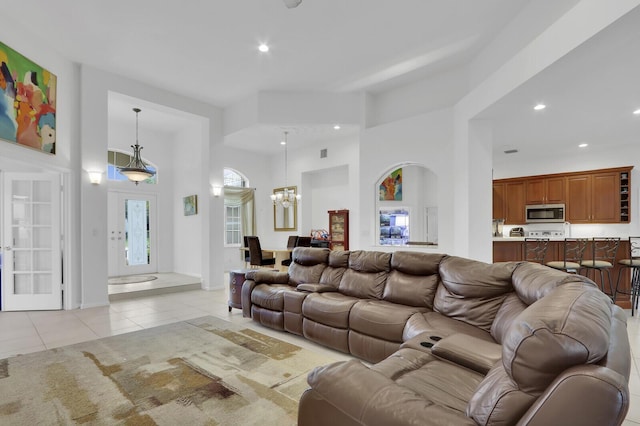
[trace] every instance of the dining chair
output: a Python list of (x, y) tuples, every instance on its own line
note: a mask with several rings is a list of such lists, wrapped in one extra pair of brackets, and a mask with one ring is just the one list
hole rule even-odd
[(529, 262), (533, 262), (543, 264), (545, 259), (549, 240), (548, 238), (525, 238), (524, 243), (524, 260)]
[(545, 265), (549, 267), (571, 273), (577, 273), (582, 268), (581, 264), (585, 249), (587, 248), (588, 239), (584, 238), (565, 238), (563, 244), (563, 256), (562, 260), (558, 260), (547, 262)]
[(614, 298), (614, 293), (611, 275), (611, 269), (613, 269), (621, 239), (618, 237), (613, 238), (611, 237), (604, 238), (598, 237), (594, 237), (591, 242), (590, 258), (581, 260), (581, 269), (586, 269), (586, 276), (593, 272), (593, 279), (595, 282), (595, 272), (598, 271), (600, 276), (600, 286), (602, 291), (605, 292), (605, 270), (609, 284), (609, 296)]
[[(613, 297), (614, 303), (616, 300), (618, 293), (630, 295), (631, 297), (631, 316), (633, 316), (638, 307), (638, 299), (640, 287), (640, 237), (629, 237), (629, 249), (626, 258), (619, 260), (618, 263), (620, 266)], [(620, 291), (619, 287), (621, 276), (628, 268), (631, 269), (630, 293), (624, 291)]]
[(262, 251), (259, 239), (257, 236), (248, 236), (247, 239), (248, 239), (250, 258), (250, 265), (258, 267), (267, 266), (271, 266), (275, 265), (275, 259), (271, 253), (271, 257), (267, 257), (268, 255)]
[(296, 246), (299, 247), (310, 247), (311, 245), (311, 237), (298, 237), (297, 244)]
[(243, 239), (243, 243), (245, 250), (243, 251), (244, 257), (245, 267), (248, 267), (250, 264), (250, 254), (248, 241), (248, 237), (244, 235)]
[[(287, 249), (292, 250), (297, 246), (297, 242), (299, 238), (297, 235), (292, 235), (288, 237), (287, 245)], [(283, 266), (288, 266), (291, 264), (292, 260), (292, 253), (290, 253), (290, 255), (289, 259), (286, 259), (281, 262), (282, 267)]]

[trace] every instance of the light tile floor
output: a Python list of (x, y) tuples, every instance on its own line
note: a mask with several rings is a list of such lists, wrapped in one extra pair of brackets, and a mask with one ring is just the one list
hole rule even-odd
[[(260, 332), (324, 354), (337, 360), (347, 360), (349, 356), (310, 342), (298, 336), (265, 328), (247, 318), (243, 318), (240, 310), (234, 309), (228, 312), (228, 287), (223, 290), (212, 291), (196, 290), (113, 301), (109, 306), (78, 310), (60, 311), (0, 312), (0, 359), (15, 355), (39, 351), (109, 336), (130, 332), (174, 322), (208, 315), (212, 315), (236, 323), (243, 324)], [(627, 417), (623, 424), (627, 426), (640, 426), (640, 321), (640, 317), (629, 317), (627, 326), (633, 360), (630, 382), (631, 404)]]

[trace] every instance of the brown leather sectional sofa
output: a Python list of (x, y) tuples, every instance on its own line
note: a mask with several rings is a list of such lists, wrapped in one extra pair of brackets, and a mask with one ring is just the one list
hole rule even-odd
[(353, 360), (316, 368), (308, 377), (309, 386), (299, 403), (299, 425), (599, 425), (620, 425), (629, 407), (628, 385), (631, 357), (626, 328), (626, 314), (585, 277), (561, 272), (531, 262), (487, 264), (454, 256), (402, 251), (391, 253), (368, 251), (334, 252), (318, 248), (295, 248), (288, 273), (259, 270), (248, 272), (242, 291), (243, 314), (266, 326), (294, 333), (321, 344), (351, 354), (366, 361)]

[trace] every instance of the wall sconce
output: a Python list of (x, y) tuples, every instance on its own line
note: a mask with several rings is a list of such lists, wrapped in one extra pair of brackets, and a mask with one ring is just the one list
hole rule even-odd
[(102, 172), (98, 171), (88, 171), (89, 178), (91, 183), (97, 185), (101, 183), (102, 177)]
[(212, 193), (214, 197), (220, 197), (222, 194), (222, 187), (218, 186), (212, 186)]

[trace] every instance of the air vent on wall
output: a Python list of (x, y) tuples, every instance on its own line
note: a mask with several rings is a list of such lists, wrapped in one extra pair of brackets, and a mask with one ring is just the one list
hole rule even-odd
[(325, 148), (326, 149), (321, 149), (320, 152), (320, 158), (326, 158), (327, 156), (327, 149)]
[(518, 152), (518, 150), (516, 149), (509, 149), (504, 151), (505, 154), (513, 154)]

